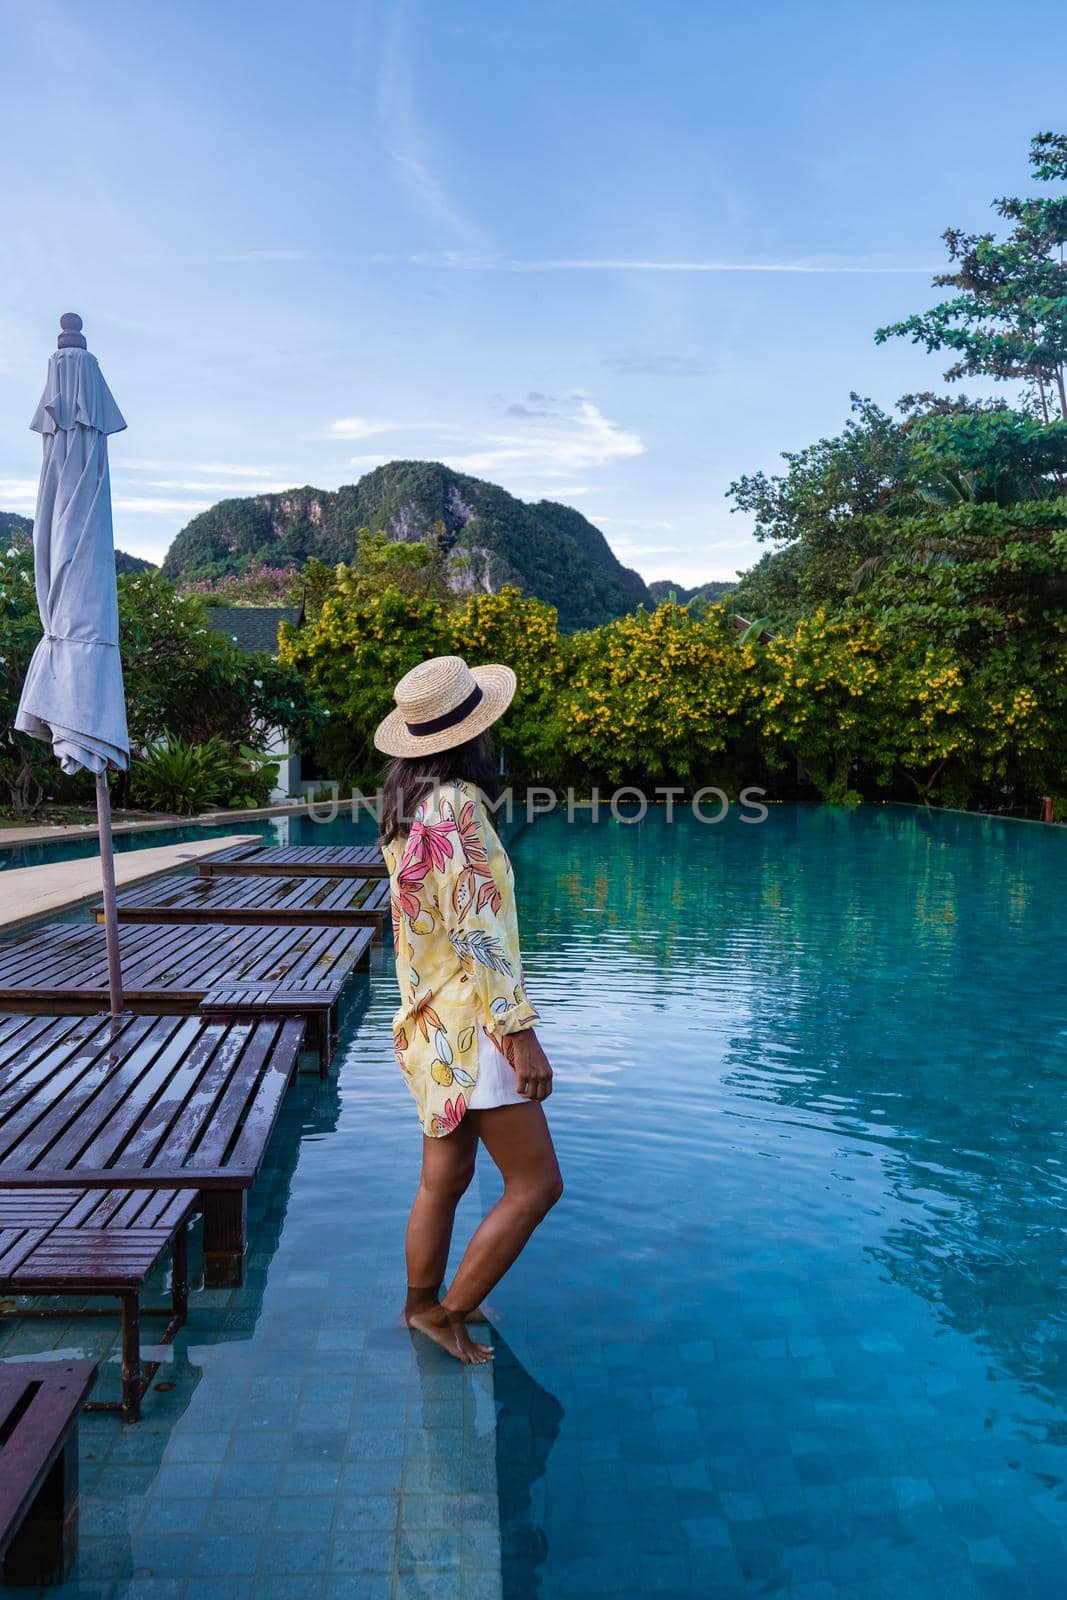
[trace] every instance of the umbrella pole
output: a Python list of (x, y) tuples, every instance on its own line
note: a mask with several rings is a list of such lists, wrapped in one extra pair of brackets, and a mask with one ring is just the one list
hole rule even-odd
[(106, 769), (96, 779), (96, 787), (106, 940), (111, 1014), (117, 1016), (123, 1013), (123, 984), (120, 958), (110, 799)]

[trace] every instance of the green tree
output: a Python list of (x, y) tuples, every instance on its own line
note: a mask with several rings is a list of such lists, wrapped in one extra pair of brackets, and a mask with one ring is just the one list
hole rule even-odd
[(182, 595), (157, 572), (119, 577), (120, 647), (123, 661), (129, 731), (134, 749), (146, 747), (171, 734), (196, 743), (217, 734), (232, 747), (261, 745), (269, 729), (281, 726), (305, 735), (324, 721), (324, 711), (300, 673), (265, 652), (244, 652), (209, 624), (202, 598)]
[(454, 542), (442, 523), (435, 523), (427, 540), (413, 542), (397, 541), (384, 532), (361, 528), (358, 533), (356, 558), (349, 566), (337, 568), (337, 584), (350, 599), (364, 601), (391, 590), (415, 598), (433, 600), (445, 605), (453, 599), (448, 582), (448, 557)]
[(729, 604), (744, 615), (770, 615), (778, 625), (789, 625), (818, 605), (843, 600), (851, 590), (854, 573), (864, 561), (884, 553), (886, 517), (897, 504), (912, 469), (907, 427), (868, 399), (851, 394), (852, 417), (838, 436), (822, 439), (798, 452), (782, 452), (787, 471), (776, 475), (760, 472), (740, 477), (727, 489), (735, 510), (754, 516), (756, 539), (781, 546), (742, 576)]
[[(1062, 256), (1067, 234), (1067, 194), (1049, 197), (1003, 198), (994, 202), (994, 211), (1013, 226), (1001, 242), (992, 232), (970, 233), (951, 227), (944, 234), (953, 270), (934, 276), (934, 285), (960, 291), (925, 312), (876, 330), (877, 342), (904, 336), (932, 351), (949, 350), (956, 356), (944, 375), (950, 382), (972, 374), (1030, 384), (1043, 422), (1048, 423), (1055, 408), (1067, 420), (1067, 267)], [(1067, 136), (1043, 132), (1031, 141), (1029, 161), (1034, 178), (1041, 182), (1067, 183)]]
[(0, 744), (0, 777), (10, 809), (16, 817), (23, 817), (35, 811), (61, 773), (48, 745), (16, 731), (13, 725), (27, 669), (42, 632), (33, 580), (32, 546), (27, 538), (16, 536), (0, 552), (0, 710), (4, 731)]

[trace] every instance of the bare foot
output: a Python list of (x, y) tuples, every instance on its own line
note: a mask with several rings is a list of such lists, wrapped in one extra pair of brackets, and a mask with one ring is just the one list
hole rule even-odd
[[(408, 1306), (397, 1315), (396, 1327), (410, 1325), (411, 1312), (419, 1312), (440, 1302), (435, 1299), (431, 1300), (426, 1298), (418, 1299), (409, 1293)], [(490, 1324), (496, 1315), (491, 1305), (485, 1304), (476, 1307), (465, 1316), (465, 1322), (473, 1324)], [(4, 1303), (0, 1302), (0, 1310)]]
[(451, 1317), (442, 1305), (438, 1305), (416, 1310), (410, 1310), (405, 1314), (408, 1326), (421, 1332), (434, 1341), (451, 1356), (465, 1364), (480, 1364), (492, 1360), (494, 1352), (491, 1347), (473, 1341), (467, 1332), (462, 1319)]

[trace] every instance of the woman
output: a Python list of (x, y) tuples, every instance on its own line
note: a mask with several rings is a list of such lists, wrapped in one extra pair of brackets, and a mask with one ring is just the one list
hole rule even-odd
[[(552, 1070), (532, 1027), (539, 1016), (526, 996), (519, 950), (511, 865), (485, 809), (498, 790), (488, 747), (488, 728), (504, 713), (515, 691), (515, 674), (504, 665), (469, 668), (459, 656), (429, 659), (404, 676), (393, 691), (398, 707), (376, 729), (375, 746), (393, 758), (386, 773), (381, 810), (381, 844), (391, 879), (396, 968), (402, 1001), (393, 1025), (395, 1055), (418, 1107), (424, 1135), (421, 1177), (407, 1229), (407, 1321), (464, 1363), (491, 1360), (492, 1349), (470, 1339), (466, 1322), (485, 1319), (479, 1304), (515, 1260), (533, 1231), (562, 1193), (562, 1179), (541, 1102), (552, 1092)], [(457, 1204), (473, 1178), (480, 1140), (504, 1178), (504, 1194), (477, 1228), (446, 1294), (440, 1298)]]

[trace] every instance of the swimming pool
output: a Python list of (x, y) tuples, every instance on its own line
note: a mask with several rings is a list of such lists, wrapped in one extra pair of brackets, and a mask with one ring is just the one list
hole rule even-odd
[(516, 1595), (771, 1595), (813, 1600), (1062, 1594), (1067, 1537), (1067, 1172), (1064, 1143), (1067, 1055), (1062, 914), (1066, 839), (1061, 831), (902, 808), (774, 808), (764, 825), (571, 826), (549, 817), (515, 847), (531, 984), (553, 1025), (544, 1034), (560, 1083), (552, 1108), (568, 1191), (520, 1267), (495, 1295), (513, 1359), (498, 1358), (495, 1393), (506, 1424), (498, 1441), (507, 1592)]
[[(456, 1368), (394, 1325), (403, 1289), (402, 1232), (418, 1162), (418, 1125), (390, 1053), (388, 1021), (395, 1003), (387, 952), (352, 1002), (335, 1079), (297, 1085), (252, 1200), (249, 1268), (243, 1288), (194, 1293), (190, 1324), (135, 1430), (96, 1416), (83, 1424), (83, 1554), (76, 1578), (52, 1595), (150, 1600), (445, 1596), (473, 1600), (576, 1596), (878, 1600), (1058, 1595), (1067, 1546), (1067, 1364), (1064, 1137), (1067, 1046), (1061, 925), (1064, 831), (905, 808), (780, 807), (760, 826), (650, 817), (636, 826), (543, 819), (512, 843), (529, 984), (541, 1007), (558, 1088), (549, 1108), (568, 1191), (492, 1301), (498, 1317), (496, 1370)], [(76, 1323), (5, 1326), (0, 1355), (91, 1348), (101, 1330)], [(460, 1239), (498, 1187), (484, 1160), (456, 1229)]]

